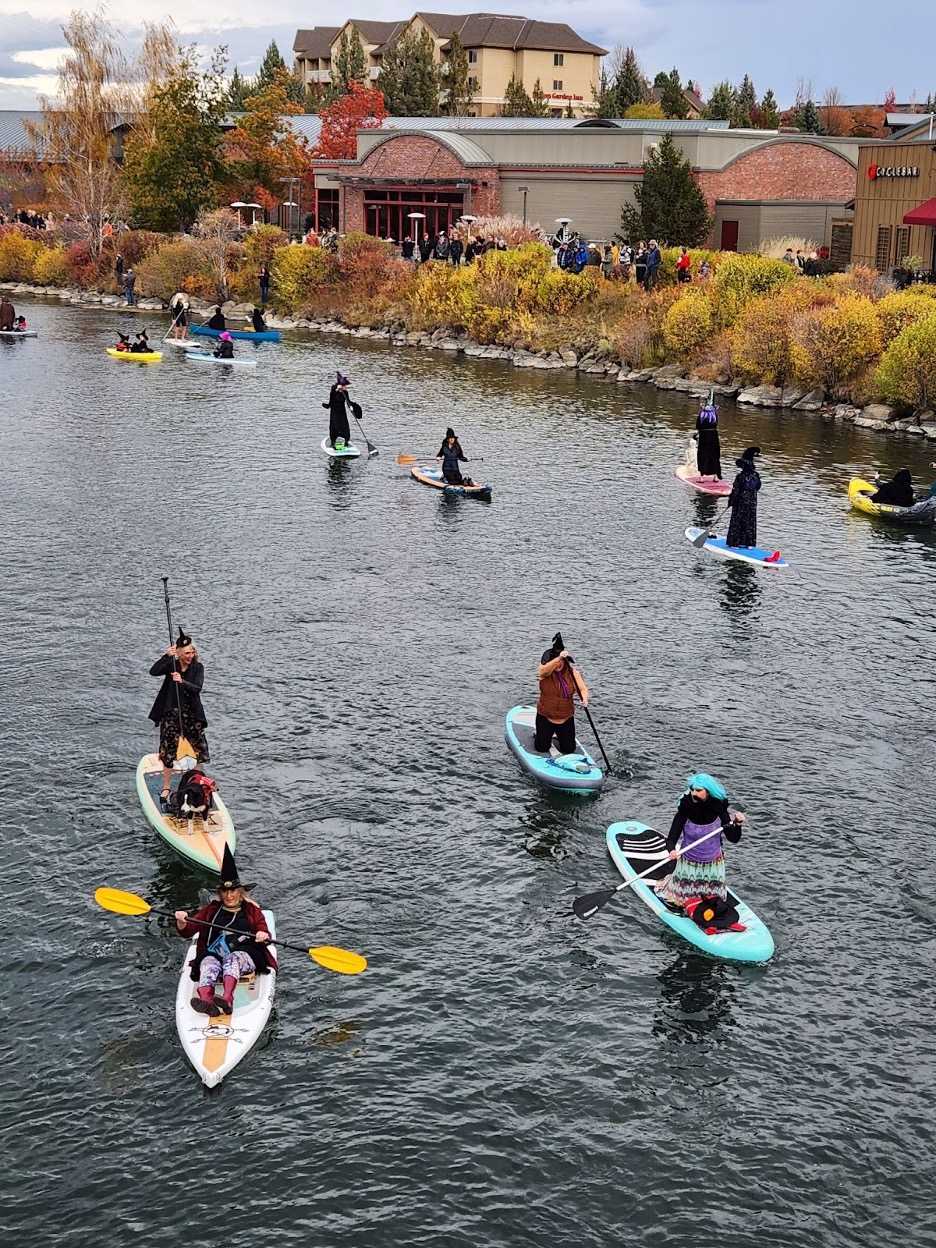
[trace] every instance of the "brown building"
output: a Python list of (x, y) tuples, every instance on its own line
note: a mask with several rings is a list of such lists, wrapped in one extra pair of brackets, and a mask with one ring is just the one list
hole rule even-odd
[(884, 273), (903, 265), (907, 257), (916, 257), (922, 269), (936, 273), (936, 151), (928, 119), (909, 132), (903, 131), (899, 139), (861, 145), (855, 202), (852, 262), (873, 266)]

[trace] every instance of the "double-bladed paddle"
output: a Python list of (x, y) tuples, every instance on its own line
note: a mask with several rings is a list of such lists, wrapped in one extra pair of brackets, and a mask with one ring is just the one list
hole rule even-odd
[[(607, 888), (575, 898), (572, 908), (576, 916), (584, 920), (590, 918), (613, 899), (618, 892), (653, 874), (666, 859), (658, 859), (641, 873), (613, 888)], [(689, 850), (715, 836), (720, 834), (723, 830), (721, 826), (676, 851), (676, 856), (681, 857)]]
[[(312, 960), (323, 967), (340, 974), (355, 975), (364, 971), (368, 964), (364, 957), (354, 952), (331, 946), (306, 947), (288, 943), (275, 938), (268, 943), (304, 953)], [(141, 896), (128, 892), (107, 887), (99, 887), (94, 894), (95, 901), (104, 909), (117, 914), (140, 917), (151, 913), (175, 919), (174, 912), (156, 909)], [(202, 920), (188, 920), (209, 929), (226, 930), (222, 925), (209, 923)]]
[[(428, 459), (435, 459), (440, 457), (430, 454), (420, 457), (413, 455), (403, 453), (399, 453), (396, 458), (396, 463), (402, 466), (421, 463)], [(479, 457), (475, 456), (472, 460), (463, 462), (484, 462), (484, 457)]]

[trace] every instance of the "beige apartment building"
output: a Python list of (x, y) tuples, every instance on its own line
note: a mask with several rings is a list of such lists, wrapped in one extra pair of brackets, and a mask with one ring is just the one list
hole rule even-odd
[(457, 15), (418, 12), (406, 21), (385, 22), (350, 19), (340, 27), (317, 27), (297, 31), (294, 44), (295, 70), (307, 85), (331, 81), (331, 69), (343, 34), (358, 38), (362, 46), (369, 80), (378, 81), (382, 56), (402, 35), (428, 32), (434, 41), (437, 64), (446, 60), (454, 34), (458, 35), (469, 56), (469, 81), (473, 94), (469, 116), (489, 117), (502, 115), (506, 89), (512, 76), (531, 94), (538, 80), (554, 117), (562, 116), (570, 108), (577, 118), (588, 115), (600, 75), (601, 60), (607, 50), (585, 40), (564, 23), (541, 22), (522, 17), (480, 13)]

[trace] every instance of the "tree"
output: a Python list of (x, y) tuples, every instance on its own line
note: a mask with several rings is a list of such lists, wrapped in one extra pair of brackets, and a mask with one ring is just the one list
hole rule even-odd
[(347, 94), (321, 109), (321, 130), (314, 156), (332, 159), (353, 159), (356, 155), (356, 133), (358, 129), (379, 128), (387, 115), (383, 94), (379, 89), (367, 87), (354, 81)]
[(731, 121), (736, 111), (736, 93), (729, 81), (725, 80), (717, 84), (712, 90), (704, 111), (704, 117), (708, 120), (724, 120)]
[(852, 119), (848, 110), (843, 106), (841, 93), (837, 87), (829, 87), (824, 94), (822, 108), (820, 112), (823, 134), (838, 136), (850, 134), (852, 127)]
[(685, 119), (688, 113), (688, 104), (685, 97), (678, 70), (674, 67), (669, 74), (659, 73), (653, 85), (660, 90), (660, 104), (666, 117), (676, 119)]
[(762, 129), (777, 129), (780, 124), (780, 115), (778, 103), (772, 89), (767, 89), (757, 109), (756, 124)]
[[(397, 116), (436, 116), (439, 111), (440, 73), (434, 62), (434, 42), (428, 31), (424, 29), (420, 34), (410, 33), (398, 39), (384, 55), (380, 75), (380, 86), (388, 113)], [(464, 62), (467, 68), (467, 55)]]
[(228, 107), (233, 112), (239, 112), (243, 111), (247, 97), (253, 93), (253, 84), (242, 77), (237, 66), (235, 65), (228, 89)]
[(753, 116), (757, 106), (757, 99), (754, 85), (749, 75), (745, 74), (741, 84), (736, 93), (733, 113), (731, 119), (732, 126), (739, 128), (750, 128), (753, 123)]
[(530, 115), (536, 117), (548, 117), (550, 114), (550, 107), (542, 88), (540, 79), (538, 77), (534, 84), (533, 90), (530, 96), (531, 106)]
[(712, 223), (705, 197), (693, 177), (689, 162), (676, 146), (671, 135), (666, 134), (645, 161), (642, 184), (634, 189), (636, 205), (624, 205), (621, 216), (621, 239), (655, 238), (690, 247), (702, 244), (708, 236)]
[(506, 117), (512, 117), (531, 116), (533, 104), (531, 99), (520, 81), (512, 74), (505, 89), (505, 94), (502, 115)]
[(637, 103), (630, 106), (624, 111), (623, 116), (626, 119), (661, 120), (665, 119), (662, 107), (658, 102), (650, 102), (648, 103)]
[(806, 100), (795, 108), (793, 120), (796, 128), (803, 132), (817, 134), (822, 134), (822, 123), (819, 112), (812, 98)]
[(575, 113), (572, 101), (568, 100), (564, 114), (565, 119), (575, 119)]
[(639, 65), (633, 47), (628, 46), (622, 52), (620, 48), (615, 49), (611, 84), (617, 115), (623, 117), (627, 109), (634, 105), (652, 102), (649, 84)]
[(883, 102), (883, 107), (886, 113), (896, 111), (896, 93), (893, 87), (886, 92)]
[(332, 78), (334, 86), (343, 93), (348, 93), (352, 82), (364, 84), (366, 80), (366, 71), (363, 46), (356, 32), (353, 28), (342, 33), (334, 63)]
[(467, 53), (457, 31), (450, 38), (448, 54), (441, 75), (442, 105), (444, 112), (451, 116), (465, 116), (473, 100), (473, 91), (469, 84), (469, 65)]
[(262, 60), (259, 71), (254, 83), (255, 92), (261, 91), (275, 82), (282, 71), (289, 71), (274, 39), (269, 45)]
[(201, 214), (195, 227), (195, 233), (202, 245), (203, 253), (216, 285), (217, 296), (222, 302), (228, 298), (229, 292), (228, 275), (229, 271), (228, 262), (231, 245), (242, 232), (242, 226), (237, 215), (227, 207)]
[(294, 133), (286, 118), (299, 112), (299, 108), (289, 100), (287, 92), (288, 71), (280, 70), (272, 84), (246, 99), (244, 114), (228, 138), (230, 174), (240, 190), (248, 189), (253, 196), (259, 187), (278, 199), (281, 195), (283, 178), (299, 178), (308, 172), (310, 155), (306, 142)]
[(112, 152), (113, 130), (133, 108), (136, 102), (128, 87), (130, 71), (111, 30), (100, 14), (73, 11), (62, 31), (68, 52), (58, 68), (57, 100), (41, 99), (42, 122), (26, 124), (32, 141), (43, 154), (50, 197), (61, 214), (68, 214), (86, 236), (93, 256), (101, 254), (104, 224), (118, 213), (121, 203), (121, 177)]
[(216, 53), (207, 71), (199, 71), (193, 51), (185, 52), (172, 78), (155, 91), (148, 113), (149, 130), (135, 129), (127, 140), (124, 164), (124, 181), (134, 223), (144, 228), (167, 232), (188, 229), (201, 211), (214, 200), (218, 183), (224, 172), (221, 125), (228, 109), (229, 93), (223, 78), (223, 53)]

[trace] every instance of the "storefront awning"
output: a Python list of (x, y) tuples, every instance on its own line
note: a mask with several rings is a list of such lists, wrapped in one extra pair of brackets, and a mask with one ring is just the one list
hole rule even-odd
[(905, 214), (903, 218), (903, 225), (913, 225), (936, 226), (936, 197), (923, 203), (916, 208)]

